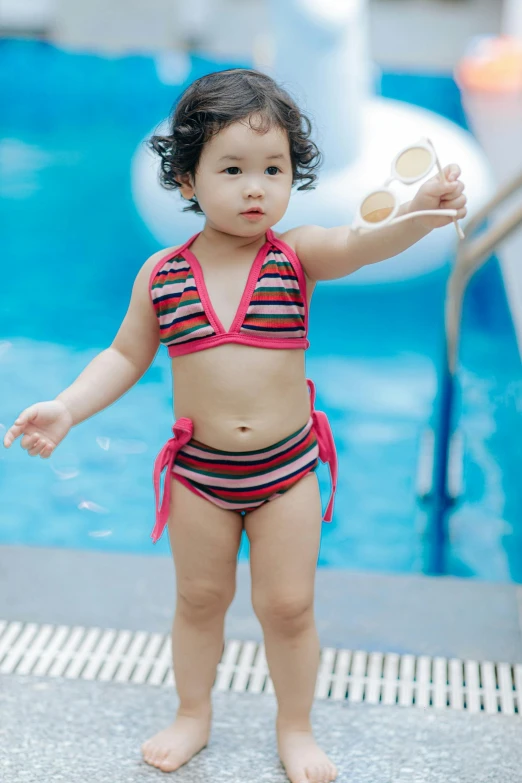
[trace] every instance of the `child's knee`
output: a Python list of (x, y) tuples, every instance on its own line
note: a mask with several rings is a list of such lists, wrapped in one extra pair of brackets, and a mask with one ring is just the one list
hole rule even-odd
[(300, 595), (287, 595), (279, 593), (277, 594), (252, 596), (252, 601), (255, 613), (263, 627), (267, 627), (286, 635), (293, 635), (301, 632), (314, 622), (314, 596), (307, 593)]
[(225, 614), (234, 597), (235, 591), (235, 583), (221, 587), (191, 581), (178, 586), (177, 597), (177, 610), (187, 618), (193, 621), (206, 621)]

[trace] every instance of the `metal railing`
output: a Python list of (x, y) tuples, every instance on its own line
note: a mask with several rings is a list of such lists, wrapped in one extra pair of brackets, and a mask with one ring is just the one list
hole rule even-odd
[(427, 571), (433, 575), (446, 574), (447, 534), (447, 511), (455, 503), (454, 479), (451, 468), (462, 461), (462, 442), (453, 428), (453, 417), (457, 387), (456, 375), (463, 302), (467, 286), (473, 276), (491, 256), (498, 246), (522, 225), (522, 204), (518, 205), (513, 211), (493, 224), (473, 240), (473, 235), (496, 208), (522, 187), (522, 171), (517, 176), (501, 188), (494, 197), (468, 221), (465, 227), (466, 239), (460, 243), (455, 262), (447, 283), (445, 305), (444, 353), (440, 379), (432, 442), (431, 477), (429, 491), (425, 494), (429, 502), (429, 518), (427, 532), (430, 541)]

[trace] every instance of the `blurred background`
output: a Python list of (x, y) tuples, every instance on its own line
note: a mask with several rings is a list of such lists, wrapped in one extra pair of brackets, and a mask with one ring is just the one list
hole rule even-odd
[[(270, 45), (271, 30), (270, 7), (266, 0), (193, 0), (189, 4), (170, 0), (151, 0), (146, 4), (138, 0), (109, 0), (104, 2), (79, 0), (0, 0), (0, 25), (4, 36), (41, 38), (68, 49), (85, 50), (111, 56), (131, 51), (149, 54), (159, 50), (203, 50), (217, 60), (228, 57), (251, 60), (261, 50)], [(370, 37), (369, 44), (372, 57), (380, 66), (388, 68), (410, 68), (413, 72), (423, 69), (439, 71), (443, 69), (451, 70), (460, 58), (470, 37), (479, 34), (500, 34), (504, 10), (502, 0), (369, 0)], [(329, 5), (350, 6), (350, 0), (340, 1)]]
[[(331, 226), (351, 222), (358, 196), (387, 177), (393, 156), (408, 143), (429, 135), (444, 165), (461, 164), (472, 218), (521, 172), (522, 104), (522, 15), (518, 0), (287, 0), (193, 0), (189, 3), (164, 0), (0, 0), (0, 436), (27, 405), (57, 396), (113, 338), (125, 314), (136, 272), (151, 253), (184, 240), (203, 227), (203, 219), (181, 213), (181, 197), (159, 189), (156, 163), (142, 143), (165, 120), (185, 86), (203, 74), (235, 66), (260, 68), (281, 81), (310, 115), (326, 160), (316, 193), (294, 193), (291, 207), (276, 231), (307, 221)], [(499, 582), (522, 582), (521, 408), (522, 297), (519, 223), (516, 217), (491, 239), (490, 233), (519, 204), (515, 201), (487, 211), (474, 227), (484, 243), (465, 257), (452, 225), (437, 231), (401, 256), (342, 280), (318, 285), (312, 302), (307, 372), (317, 385), (317, 407), (329, 413), (336, 440), (341, 470), (333, 525), (324, 525), (319, 566), (380, 572), (442, 574)], [(154, 521), (152, 470), (155, 455), (171, 433), (172, 407), (169, 358), (162, 350), (147, 373), (120, 401), (74, 429), (50, 460), (32, 459), (18, 446), (0, 450), (0, 543), (168, 555), (166, 535), (155, 548), (148, 537)], [(451, 367), (452, 314), (458, 314), (459, 334)], [(330, 487), (325, 465), (318, 470), (325, 504)], [(466, 274), (451, 278), (460, 263)], [(412, 189), (398, 188), (406, 201)], [(245, 540), (239, 557), (249, 557)]]

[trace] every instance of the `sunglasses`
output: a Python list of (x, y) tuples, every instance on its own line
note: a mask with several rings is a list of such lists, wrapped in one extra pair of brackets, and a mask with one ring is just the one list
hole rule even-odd
[(356, 231), (377, 229), (392, 223), (398, 223), (408, 219), (422, 215), (450, 216), (454, 218), (454, 223), (457, 234), (460, 239), (465, 239), (464, 232), (456, 219), (457, 209), (422, 210), (409, 213), (396, 217), (400, 204), (397, 195), (387, 186), (394, 180), (398, 180), (406, 184), (412, 184), (423, 178), (436, 166), (442, 181), (447, 181), (432, 143), (428, 138), (423, 137), (417, 143), (409, 145), (400, 151), (394, 158), (391, 169), (391, 175), (385, 182), (383, 187), (370, 191), (361, 201), (351, 228)]

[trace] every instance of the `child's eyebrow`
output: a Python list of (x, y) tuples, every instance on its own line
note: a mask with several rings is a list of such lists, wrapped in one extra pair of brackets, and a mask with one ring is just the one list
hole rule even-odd
[[(240, 161), (244, 159), (244, 158), (238, 156), (232, 155), (225, 155), (218, 159), (218, 163), (219, 162), (226, 159)], [(280, 154), (269, 155), (271, 156), (266, 156), (266, 159), (280, 159), (285, 157), (283, 154), (279, 153)]]

